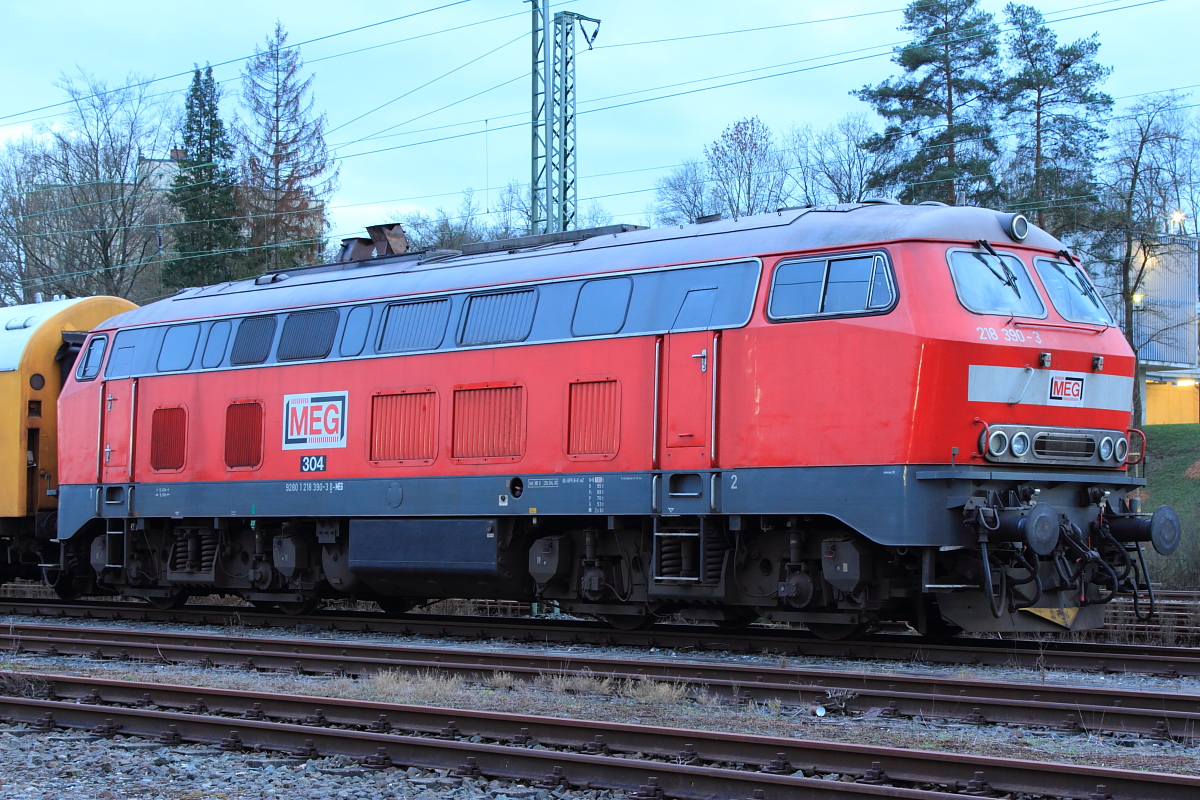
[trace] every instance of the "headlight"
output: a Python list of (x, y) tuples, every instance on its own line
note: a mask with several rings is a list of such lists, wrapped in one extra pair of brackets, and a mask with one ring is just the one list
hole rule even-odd
[(1118, 463), (1124, 462), (1128, 454), (1129, 448), (1129, 444), (1126, 438), (1121, 437), (1116, 440), (1114, 451), (1115, 458)]
[(1114, 453), (1114, 441), (1109, 437), (1104, 437), (1101, 441), (1099, 447), (1099, 455), (1101, 460), (1106, 461), (1110, 460)]
[(1028, 435), (1022, 431), (1017, 433), (1012, 437), (1010, 446), (1012, 455), (1019, 458), (1024, 456), (1028, 453), (1030, 446), (1030, 440)]
[(1003, 430), (997, 430), (990, 433), (988, 440), (988, 450), (990, 454), (997, 457), (1002, 455), (1007, 451), (1009, 444), (1009, 437)]

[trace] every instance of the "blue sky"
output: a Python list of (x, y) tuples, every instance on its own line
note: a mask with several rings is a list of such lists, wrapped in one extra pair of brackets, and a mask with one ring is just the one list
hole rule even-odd
[[(595, 50), (578, 54), (580, 205), (596, 197), (619, 221), (643, 223), (655, 180), (681, 160), (698, 156), (730, 121), (756, 114), (777, 132), (804, 121), (822, 125), (851, 112), (869, 110), (848, 92), (893, 74), (888, 49), (905, 38), (897, 29), (904, 3), (893, 0), (743, 0), (739, 4), (712, 0), (572, 0), (556, 7), (603, 19)], [(342, 160), (341, 186), (331, 202), (332, 236), (354, 235), (360, 228), (406, 211), (457, 207), (461, 190), (472, 187), (481, 206), (495, 201), (496, 189), (512, 179), (529, 180), (529, 5), (518, 0), (470, 0), (459, 5), (304, 45), (302, 53), (315, 77), (316, 103), (329, 116), (330, 142)], [(170, 4), (140, 0), (106, 2), (2, 0), (0, 27), (8, 33), (0, 53), (0, 139), (22, 134), (37, 124), (54, 124), (61, 109), (18, 114), (63, 99), (54, 82), (78, 66), (114, 84), (130, 73), (158, 77), (246, 56), (280, 19), (296, 43), (452, 2), (448, 0), (410, 0), (384, 5), (357, 0), (268, 2), (249, 0)], [(1200, 30), (1200, 0), (1043, 0), (1034, 3), (1052, 23), (1062, 42), (1099, 32), (1102, 61), (1115, 69), (1105, 88), (1124, 106), (1137, 94), (1200, 83), (1195, 31)], [(225, 90), (226, 117), (235, 112), (240, 62), (214, 69)], [(605, 107), (806, 67), (808, 71), (615, 108)], [(156, 82), (154, 91), (183, 94), (188, 76)], [(684, 37), (771, 26), (768, 30), (719, 36)], [(1004, 2), (985, 0), (984, 6), (999, 15)], [(458, 67), (462, 68), (424, 88), (416, 88)]]

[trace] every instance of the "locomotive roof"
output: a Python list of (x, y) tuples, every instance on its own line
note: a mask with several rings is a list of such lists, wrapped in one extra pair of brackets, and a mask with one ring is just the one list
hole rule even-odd
[[(637, 230), (514, 250), (467, 255), (441, 251), (391, 256), (298, 270), (273, 283), (252, 279), (184, 290), (174, 296), (116, 316), (103, 327), (123, 327), (176, 320), (255, 313), (487, 287), (669, 265), (694, 263), (903, 240), (990, 241), (998, 245), (1012, 243), (1003, 226), (1010, 215), (985, 208), (862, 203), (789, 210), (715, 222)], [(1052, 250), (1064, 249), (1060, 241), (1031, 224), (1024, 245)]]

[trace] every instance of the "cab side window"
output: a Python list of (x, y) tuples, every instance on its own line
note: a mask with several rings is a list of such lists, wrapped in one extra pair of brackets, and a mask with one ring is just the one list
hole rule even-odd
[(769, 307), (770, 319), (782, 320), (816, 316), (876, 313), (886, 311), (895, 301), (894, 283), (886, 260), (881, 254), (870, 253), (839, 257), (809, 259), (781, 263), (775, 270)]
[(97, 336), (92, 338), (87, 347), (76, 373), (77, 380), (86, 381), (95, 379), (100, 371), (107, 345), (107, 336)]

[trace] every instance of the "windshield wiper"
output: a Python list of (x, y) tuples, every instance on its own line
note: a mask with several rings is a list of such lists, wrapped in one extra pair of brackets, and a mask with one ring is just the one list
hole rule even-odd
[(986, 251), (995, 258), (1003, 271), (1003, 275), (995, 270), (986, 260), (982, 259), (984, 263), (992, 274), (1006, 286), (1011, 288), (1020, 300), (1021, 297), (1017, 277), (991, 245), (985, 240), (978, 240), (977, 245)]

